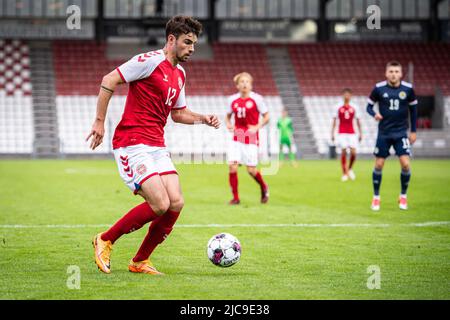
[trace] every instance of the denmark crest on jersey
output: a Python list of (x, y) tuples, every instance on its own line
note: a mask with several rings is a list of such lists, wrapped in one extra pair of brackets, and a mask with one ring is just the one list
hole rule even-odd
[(178, 77), (178, 83), (180, 90), (181, 90), (183, 86), (183, 82), (181, 78), (182, 77)]
[(251, 101), (247, 101), (245, 105), (247, 109), (248, 108), (252, 108), (253, 106), (253, 102)]
[(405, 91), (401, 91), (399, 94), (399, 98), (403, 100), (407, 97), (405, 96), (407, 96)]

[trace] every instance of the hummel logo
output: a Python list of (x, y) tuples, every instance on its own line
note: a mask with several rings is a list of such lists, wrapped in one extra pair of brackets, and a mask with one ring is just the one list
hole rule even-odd
[(383, 96), (383, 98), (388, 98), (389, 97), (388, 93), (384, 93)]
[(164, 76), (163, 81), (168, 82), (168, 77), (165, 73)]

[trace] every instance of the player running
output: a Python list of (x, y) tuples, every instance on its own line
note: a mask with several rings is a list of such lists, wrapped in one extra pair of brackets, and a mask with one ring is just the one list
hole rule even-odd
[[(269, 189), (261, 174), (257, 169), (258, 159), (258, 151), (259, 139), (258, 130), (268, 123), (269, 119), (268, 109), (261, 95), (252, 91), (253, 78), (248, 72), (243, 72), (236, 75), (233, 80), (239, 92), (230, 97), (228, 103), (229, 107), (226, 118), (227, 129), (234, 133), (228, 152), (229, 174), (229, 182), (232, 190), (233, 198), (228, 204), (235, 205), (240, 203), (238, 191), (238, 179), (237, 172), (239, 164), (243, 164), (247, 166), (247, 171), (255, 180), (260, 185), (261, 191), (261, 203), (267, 203), (269, 198)], [(232, 124), (231, 118), (234, 114), (234, 125)], [(260, 117), (261, 113), (263, 117), (260, 122)]]
[[(352, 93), (350, 88), (346, 88), (342, 90), (343, 104), (339, 105), (336, 113), (333, 118), (331, 136), (331, 140), (335, 142), (335, 132), (337, 119), (339, 119), (337, 145), (341, 150), (341, 162), (343, 174), (341, 180), (346, 181), (350, 178), (351, 180), (355, 180), (356, 176), (352, 168), (356, 159), (356, 153), (358, 142), (362, 141), (362, 134), (361, 125), (357, 110), (355, 107), (350, 104)], [(354, 127), (354, 122), (355, 118), (358, 128), (359, 136), (357, 137)], [(350, 157), (348, 167), (347, 166), (347, 149), (350, 149)]]
[(289, 158), (294, 167), (296, 166), (295, 161), (295, 145), (293, 139), (293, 135), (294, 131), (292, 123), (292, 119), (288, 115), (287, 109), (283, 109), (282, 113), (282, 117), (278, 120), (277, 125), (280, 135), (280, 152), (279, 156), (280, 160), (284, 160), (285, 156), (284, 149), (287, 149)]
[(203, 26), (194, 18), (183, 16), (174, 16), (166, 25), (166, 46), (162, 49), (137, 55), (107, 75), (103, 77), (97, 103), (97, 114), (87, 141), (92, 137), (90, 146), (93, 150), (102, 143), (104, 135), (104, 123), (109, 101), (117, 85), (129, 82), (129, 89), (122, 119), (116, 128), (112, 143), (116, 160), (121, 178), (134, 194), (138, 194), (146, 200), (128, 212), (107, 231), (96, 235), (93, 240), (95, 255), (95, 261), (100, 270), (106, 273), (111, 273), (110, 257), (113, 244), (123, 235), (139, 229), (147, 223), (152, 221), (147, 234), (134, 258), (130, 262), (128, 268), (131, 272), (162, 275), (149, 260), (151, 253), (170, 234), (184, 204), (178, 176), (164, 143), (164, 129), (169, 113), (174, 122), (186, 124), (202, 123), (216, 128), (220, 125), (216, 115), (203, 115), (194, 113), (186, 108), (185, 91), (186, 73), (179, 63), (187, 61), (194, 52), (194, 46)]
[[(411, 83), (401, 81), (402, 75), (402, 67), (400, 63), (396, 61), (392, 61), (387, 64), (385, 76), (387, 80), (376, 84), (368, 99), (367, 112), (379, 122), (378, 129), (378, 135), (374, 152), (376, 158), (373, 173), (373, 182), (374, 194), (371, 206), (372, 210), (376, 211), (380, 210), (380, 196), (379, 192), (382, 178), (382, 171), (386, 158), (390, 155), (389, 151), (392, 145), (396, 154), (399, 158), (401, 169), (400, 179), (401, 183), (401, 192), (399, 198), (399, 208), (403, 210), (407, 210), (407, 190), (411, 175), (410, 168), (410, 145), (416, 141), (417, 100)], [(375, 102), (378, 102), (379, 108), (379, 112), (375, 112), (373, 109)], [(408, 128), (408, 117), (410, 117), (410, 133), (408, 138), (407, 132)]]

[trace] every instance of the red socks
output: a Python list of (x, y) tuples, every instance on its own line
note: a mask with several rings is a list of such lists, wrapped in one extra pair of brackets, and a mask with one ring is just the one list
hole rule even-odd
[[(237, 172), (233, 173), (229, 173), (229, 181), (234, 199), (237, 200), (239, 199), (238, 190), (238, 179)], [(252, 176), (255, 180), (260, 186), (262, 190), (266, 190), (267, 186), (260, 172), (258, 171), (255, 176)]]
[(231, 188), (233, 196), (233, 199), (237, 200), (239, 199), (238, 190), (238, 179), (237, 172), (233, 172), (235, 173), (229, 173), (229, 181)]
[(263, 178), (259, 171), (257, 171), (256, 175), (253, 177), (260, 186), (262, 190), (265, 190), (267, 186), (263, 179)]
[(352, 169), (352, 167), (354, 163), (355, 159), (356, 161), (356, 156), (355, 154), (351, 154), (350, 159), (349, 165), (349, 169)]
[(141, 228), (142, 226), (158, 217), (153, 211), (146, 201), (145, 202), (131, 209), (131, 210), (119, 220), (107, 231), (101, 235), (101, 239), (105, 241), (110, 241), (113, 243), (120, 237), (124, 234), (132, 232)]
[(344, 175), (347, 174), (346, 159), (346, 152), (342, 152), (341, 156), (341, 160), (342, 170)]
[(147, 260), (151, 254), (158, 245), (164, 241), (171, 232), (175, 223), (178, 218), (180, 213), (169, 210), (167, 212), (153, 221), (150, 226), (149, 230), (140, 247), (136, 255), (133, 259), (134, 262), (137, 262)]

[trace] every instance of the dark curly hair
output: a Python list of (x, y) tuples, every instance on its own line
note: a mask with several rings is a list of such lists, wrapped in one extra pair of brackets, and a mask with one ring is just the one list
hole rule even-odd
[(171, 33), (173, 35), (177, 38), (182, 34), (187, 34), (192, 32), (194, 34), (198, 37), (202, 31), (202, 24), (195, 19), (189, 16), (179, 15), (173, 17), (167, 22), (166, 27), (166, 41)]

